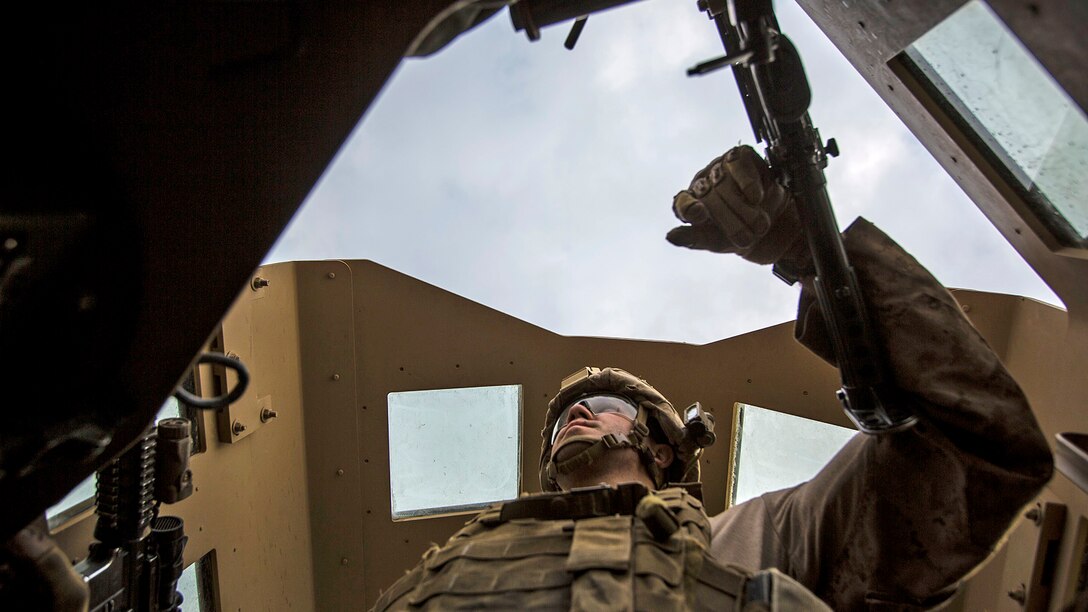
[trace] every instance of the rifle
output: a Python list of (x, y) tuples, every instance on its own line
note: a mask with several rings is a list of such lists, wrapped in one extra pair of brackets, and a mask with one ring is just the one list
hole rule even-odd
[[(796, 47), (780, 31), (771, 0), (699, 0), (698, 6), (715, 23), (727, 55), (700, 64), (688, 70), (688, 76), (701, 75), (731, 65), (757, 142), (766, 143), (766, 156), (776, 180), (790, 192), (812, 257), (815, 274), (814, 284), (843, 384), (837, 394), (845, 412), (863, 433), (871, 434), (888, 433), (912, 427), (918, 418), (891, 400), (893, 391), (866, 310), (855, 273), (848, 260), (826, 188), (824, 172), (829, 156), (838, 156), (838, 148), (833, 138), (825, 146), (808, 113), (812, 93)], [(792, 286), (798, 279), (795, 272), (775, 265), (774, 274)]]
[[(780, 32), (771, 0), (698, 0), (698, 6), (716, 25), (727, 55), (700, 64), (688, 70), (688, 76), (702, 75), (731, 65), (757, 142), (766, 143), (766, 157), (776, 180), (790, 192), (811, 254), (815, 272), (814, 285), (843, 383), (836, 394), (848, 416), (862, 432), (870, 434), (888, 433), (909, 428), (917, 422), (916, 416), (893, 401), (894, 388), (889, 384), (884, 359), (879, 351), (854, 270), (849, 263), (827, 191), (824, 173), (828, 155), (837, 156), (839, 151), (833, 138), (825, 146), (808, 113), (812, 93), (798, 53), (791, 41)], [(530, 40), (539, 40), (541, 27), (578, 17), (564, 46), (572, 49), (584, 26), (586, 15), (627, 3), (633, 0), (520, 0), (511, 6), (511, 16), (516, 31), (525, 30)], [(775, 265), (774, 274), (792, 286), (800, 277), (796, 271)]]

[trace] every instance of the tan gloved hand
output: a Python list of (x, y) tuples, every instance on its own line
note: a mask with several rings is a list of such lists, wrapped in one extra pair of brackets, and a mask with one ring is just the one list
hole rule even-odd
[(667, 235), (668, 241), (677, 246), (723, 253), (735, 253), (754, 263), (771, 264), (784, 260), (807, 259), (807, 249), (795, 209), (790, 205), (788, 193), (774, 179), (767, 164), (754, 149), (748, 146), (737, 146), (696, 174), (689, 188), (677, 194), (673, 202), (673, 210), (678, 219), (689, 224), (672, 229)]

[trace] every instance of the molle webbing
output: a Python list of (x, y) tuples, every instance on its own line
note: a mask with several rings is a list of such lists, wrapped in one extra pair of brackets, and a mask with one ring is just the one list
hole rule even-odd
[[(720, 564), (707, 553), (711, 529), (700, 502), (679, 487), (650, 492), (637, 483), (611, 488), (592, 488), (569, 493), (536, 495), (494, 506), (471, 521), (442, 547), (431, 549), (417, 567), (379, 598), (375, 610), (518, 609), (625, 610), (734, 610), (748, 573)], [(673, 531), (667, 534), (647, 527), (640, 501), (665, 510), (675, 519)], [(565, 509), (556, 499), (568, 497)]]

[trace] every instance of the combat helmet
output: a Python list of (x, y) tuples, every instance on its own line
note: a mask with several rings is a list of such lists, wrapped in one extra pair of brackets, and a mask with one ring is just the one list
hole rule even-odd
[[(699, 459), (703, 449), (714, 443), (713, 416), (696, 403), (684, 411), (684, 419), (663, 395), (643, 380), (621, 369), (584, 367), (565, 378), (557, 395), (550, 401), (542, 435), (539, 476), (544, 491), (559, 491), (556, 477), (592, 463), (609, 450), (620, 448), (634, 448), (658, 489), (669, 483), (697, 483), (700, 477)], [(610, 395), (629, 400), (637, 409), (634, 427), (630, 434), (609, 434), (600, 439), (573, 436), (562, 443), (589, 441), (594, 442), (577, 454), (558, 463), (552, 460), (552, 444), (555, 425), (564, 410), (581, 399), (599, 395)], [(651, 432), (673, 448), (675, 459), (663, 470), (655, 463), (649, 443)]]

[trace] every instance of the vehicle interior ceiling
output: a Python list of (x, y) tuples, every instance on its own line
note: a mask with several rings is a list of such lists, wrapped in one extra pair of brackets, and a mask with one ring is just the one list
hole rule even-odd
[[(389, 393), (519, 384), (516, 490), (536, 490), (537, 414), (530, 410), (552, 395), (571, 364), (617, 362), (645, 374), (680, 406), (697, 399), (717, 408), (719, 441), (731, 442), (737, 434), (737, 398), (827, 423), (849, 426), (830, 394), (807, 392), (836, 386), (836, 372), (794, 344), (789, 323), (707, 345), (560, 336), (367, 261), (298, 262), (261, 266), (261, 261), (420, 33), (451, 4), (448, 0), (331, 4), (255, 2), (72, 8), (62, 13), (34, 6), (20, 31), (5, 39), (12, 82), (21, 83), (15, 105), (13, 190), (0, 216), (0, 347), (8, 419), (0, 448), (0, 500), (0, 535), (7, 539), (139, 437), (202, 349), (233, 353), (251, 369), (250, 391), (229, 409), (191, 413), (203, 441), (192, 461), (198, 492), (170, 511), (187, 520), (186, 564), (212, 558), (215, 609), (335, 609), (373, 603), (379, 591), (413, 565), (430, 542), (442, 541), (469, 517), (457, 507), (427, 518), (391, 515)], [(1084, 3), (958, 0), (863, 3), (798, 0), (812, 19), (1062, 301), (1064, 310), (1020, 298), (966, 291), (956, 297), (1024, 387), (1048, 436), (1087, 430), (1084, 399), (1088, 395), (1088, 236), (1083, 183), (1062, 184), (1061, 177), (1085, 166), (1088, 49), (1081, 32), (1088, 18)], [(958, 15), (996, 22), (1020, 42), (1069, 101), (1051, 148), (1027, 161), (989, 128), (988, 107), (975, 104), (942, 67), (942, 24), (960, 24)], [(1063, 523), (1045, 535), (1031, 520), (1013, 530), (1007, 546), (955, 604), (969, 610), (1021, 585), (1047, 595), (1053, 610), (1084, 586), (1088, 496), (1072, 476), (1060, 471), (1038, 502), (1043, 510), (1062, 505)], [(718, 512), (731, 501), (733, 445), (719, 442), (705, 457), (706, 506)], [(92, 540), (93, 511), (88, 506), (54, 527), (54, 536), (74, 561)], [(237, 381), (229, 371), (201, 368), (195, 374), (196, 388), (228, 388)], [(801, 374), (787, 382), (774, 375), (783, 362)]]

